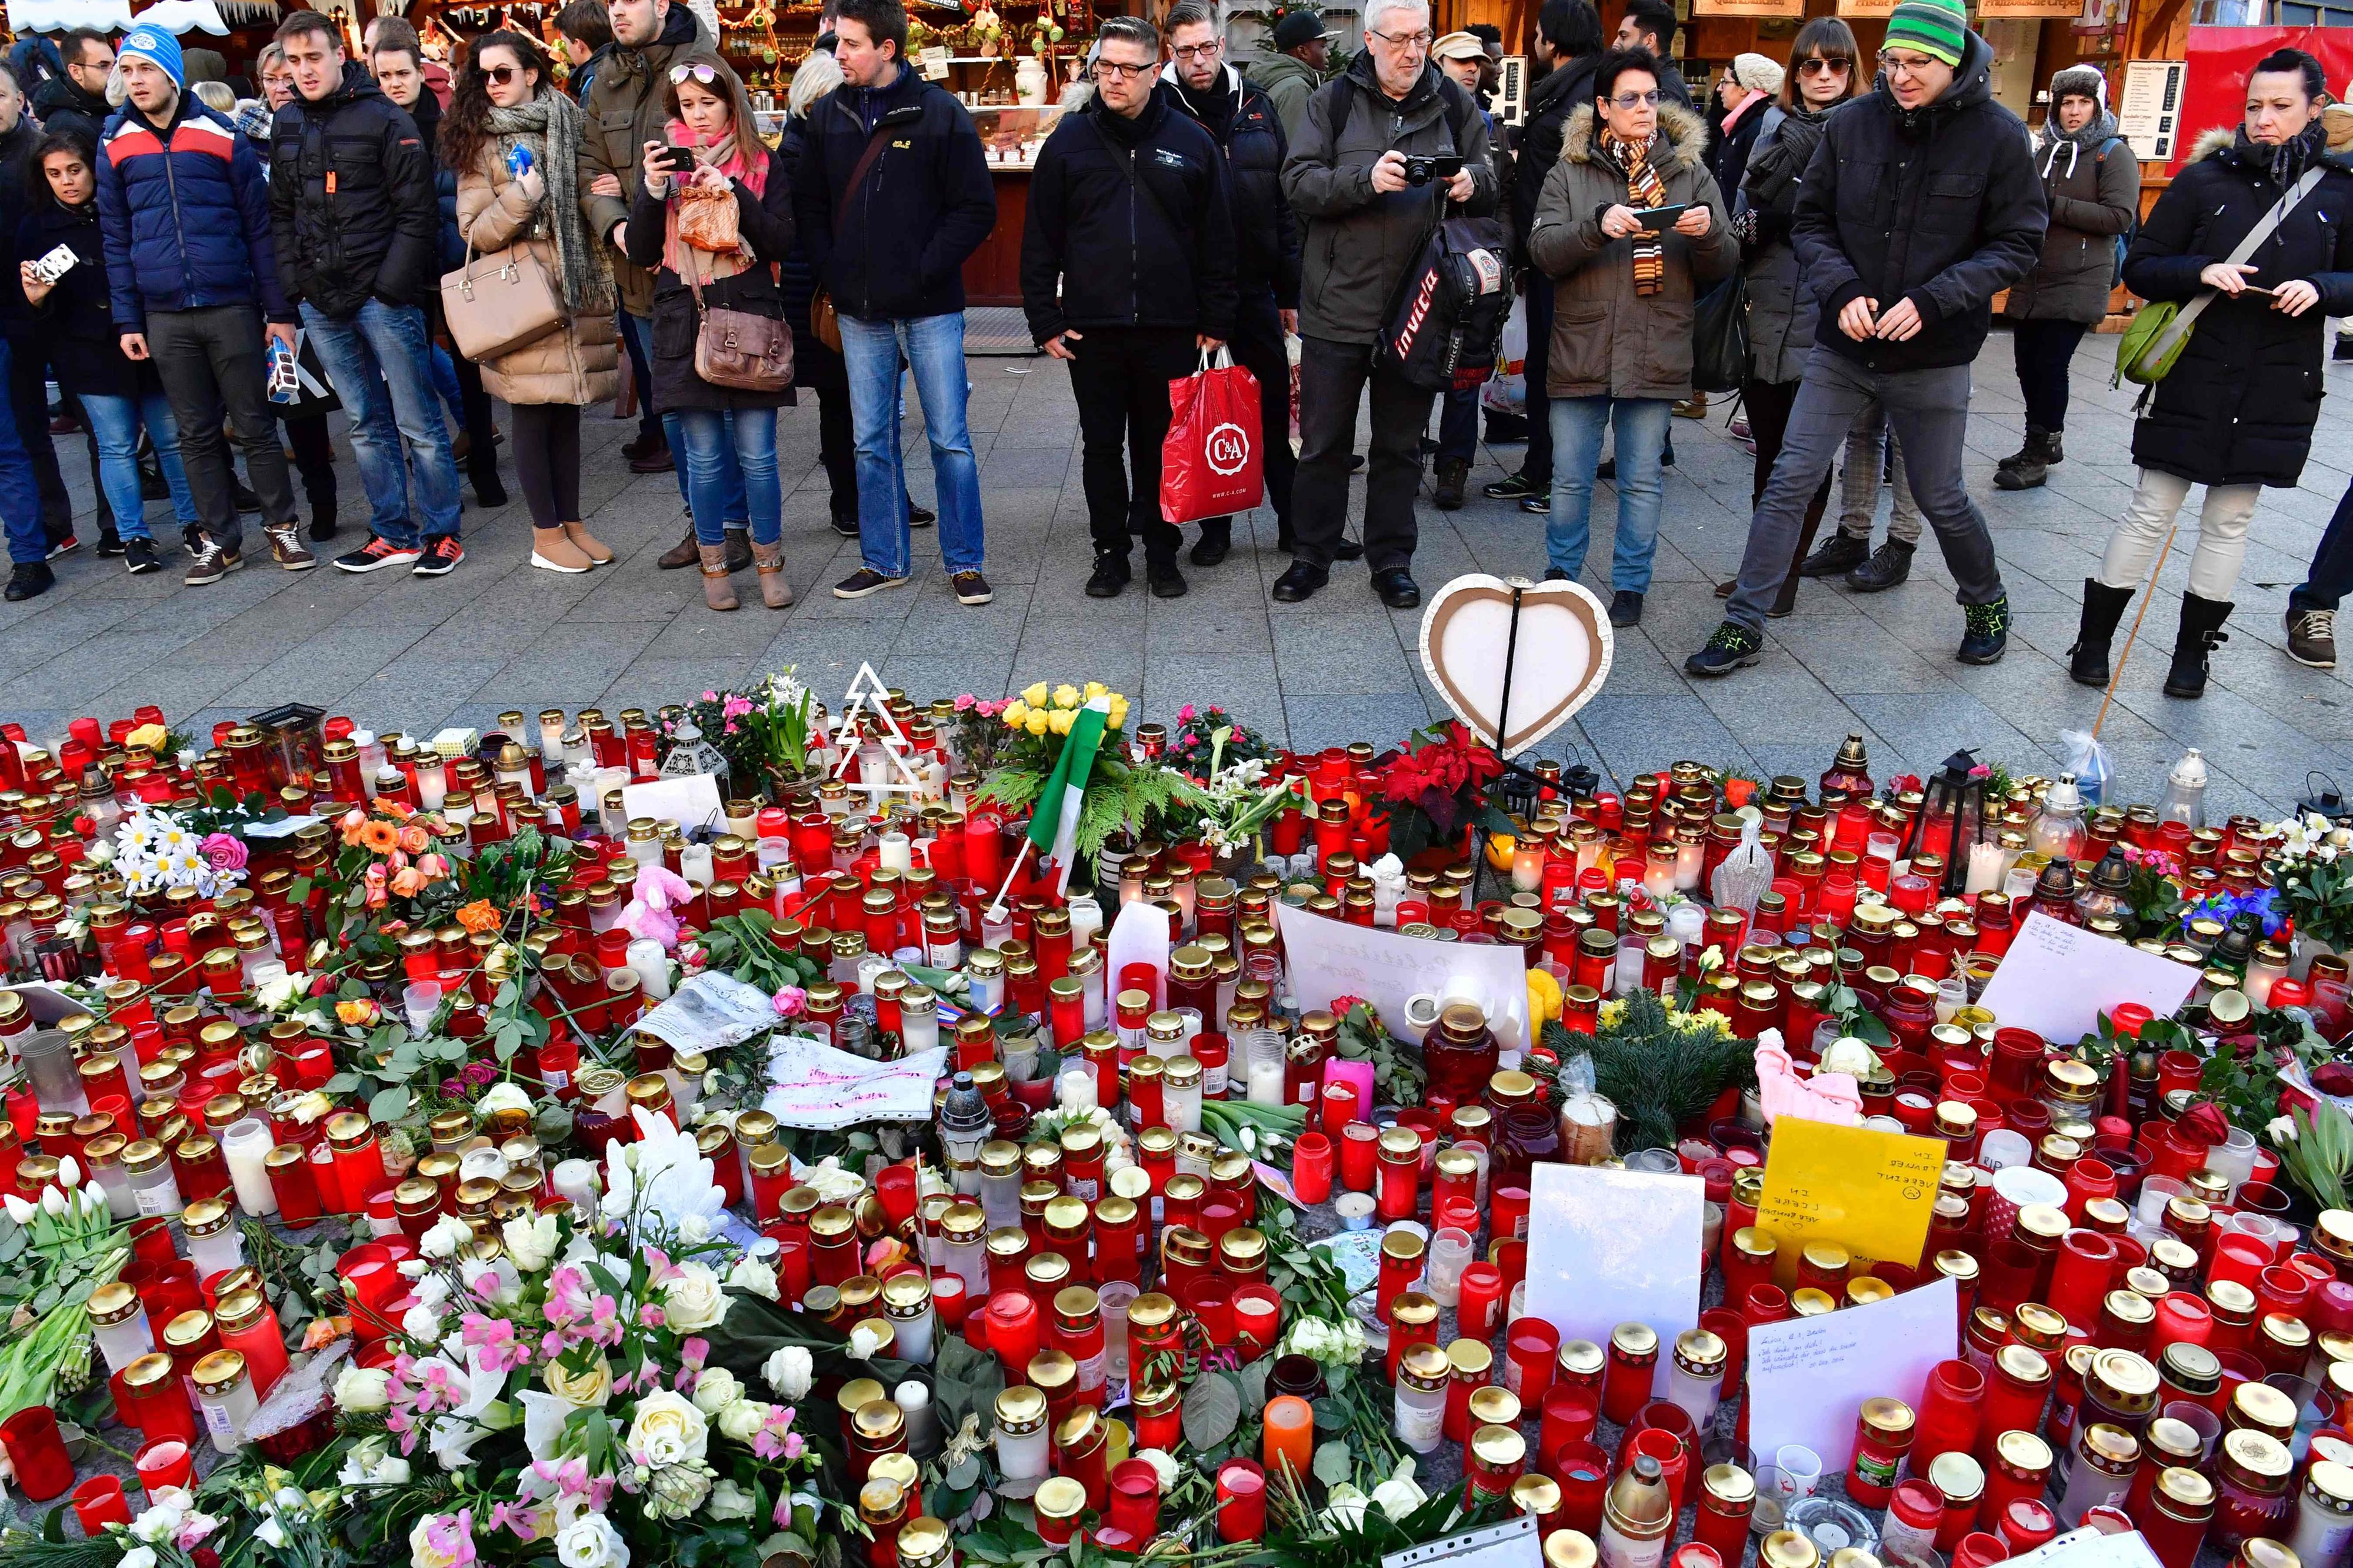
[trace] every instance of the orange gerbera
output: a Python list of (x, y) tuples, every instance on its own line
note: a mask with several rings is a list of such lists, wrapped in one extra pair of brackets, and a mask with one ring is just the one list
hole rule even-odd
[(488, 900), (479, 900), (459, 908), (455, 913), (456, 920), (469, 932), (479, 932), (497, 930), (502, 922), (500, 914)]
[(388, 855), (397, 847), (398, 829), (391, 823), (375, 819), (372, 819), (363, 825), (359, 833), (359, 842), (373, 854)]

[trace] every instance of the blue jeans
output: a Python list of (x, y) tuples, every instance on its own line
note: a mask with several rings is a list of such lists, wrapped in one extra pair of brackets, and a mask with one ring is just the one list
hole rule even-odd
[(180, 458), (178, 427), (165, 395), (159, 390), (137, 397), (82, 395), (80, 401), (98, 448), (101, 484), (122, 539), (153, 539), (143, 517), (144, 502), (136, 453), (138, 437), (142, 423), (151, 436), (179, 523), (187, 528), (201, 523)]
[(425, 538), (457, 537), (459, 531), (459, 482), (448, 436), (432, 381), (427, 321), (423, 310), (370, 300), (349, 321), (334, 321), (306, 302), (302, 307), (303, 323), (351, 422), (350, 439), (370, 503), (374, 532), (396, 545), (415, 549), (420, 531), (408, 508), (411, 483)]
[(775, 408), (744, 408), (729, 411), (692, 408), (664, 414), (665, 422), (675, 420), (681, 471), (687, 476), (698, 543), (723, 545), (729, 500), (745, 502), (753, 541), (765, 544), (780, 541), (782, 497), (776, 450), (776, 412)]
[(436, 394), (461, 421), (463, 416), (463, 397), (453, 361), (448, 351), (437, 342), (433, 345), (431, 353), (431, 376)]
[[(748, 510), (744, 475), (734, 468), (734, 454), (732, 442), (721, 444), (720, 457), (729, 471), (724, 475), (728, 487), (723, 500), (724, 527), (738, 530), (747, 527)], [(683, 502), (693, 510), (694, 500), (683, 452), (681, 421), (677, 411), (664, 409), (655, 412), (666, 442), (673, 455), (673, 469)], [(650, 366), (652, 327), (650, 318), (622, 313), (621, 319), (635, 345), (638, 358)], [(649, 371), (639, 390), (641, 406), (653, 406)], [(722, 416), (732, 423), (733, 412)]]
[[(0, 422), (0, 520), (5, 521), (11, 561), (18, 564), (44, 563), (47, 553), (47, 539), (31, 460), (13, 419)], [(0, 339), (0, 384), (5, 384), (10, 365), (9, 352), (5, 339)]]
[(845, 315), (839, 318), (857, 451), (861, 554), (866, 567), (892, 578), (910, 574), (911, 537), (898, 415), (901, 353), (913, 370), (933, 458), (942, 557), (950, 574), (980, 570), (984, 557), (984, 525), (977, 469), (966, 421), (967, 381), (963, 351), (964, 320), (960, 313), (871, 322)]
[(1555, 467), (1546, 538), (1548, 564), (1577, 579), (1582, 572), (1588, 543), (1592, 491), (1604, 434), (1615, 420), (1619, 515), (1613, 547), (1612, 584), (1615, 591), (1646, 593), (1650, 583), (1662, 499), (1662, 453), (1671, 427), (1672, 403), (1665, 399), (1619, 399), (1606, 396), (1550, 399), (1548, 412)]

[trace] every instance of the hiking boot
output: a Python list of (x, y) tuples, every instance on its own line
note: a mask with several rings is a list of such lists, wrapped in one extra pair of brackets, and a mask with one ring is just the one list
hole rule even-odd
[(976, 569), (955, 573), (950, 579), (951, 586), (960, 605), (973, 606), (987, 605), (993, 600), (993, 590), (981, 572)]
[(2010, 612), (2006, 595), (1988, 605), (1964, 606), (1965, 634), (1955, 658), (1960, 663), (1983, 666), (1998, 662), (2005, 651)]
[(2110, 680), (2109, 651), (2114, 631), (2132, 597), (2134, 590), (2111, 588), (2094, 578), (2085, 578), (2078, 637), (2069, 649), (2071, 679), (2082, 685), (2097, 689), (2105, 688)]
[(1, 597), (11, 603), (21, 602), (38, 595), (54, 586), (56, 579), (52, 570), (44, 563), (26, 563), (16, 564)]
[(2235, 605), (2230, 602), (2211, 600), (2185, 592), (2171, 664), (2162, 689), (2166, 696), (2191, 700), (2202, 697), (2209, 673), (2209, 656), (2212, 648), (2229, 640), (2221, 627)]
[(1442, 462), (1438, 468), (1435, 498), (1436, 508), (1442, 510), (1458, 510), (1463, 506), (1469, 463), (1459, 459)]
[(2024, 445), (2020, 451), (2002, 460), (1996, 470), (1995, 484), (1999, 489), (2012, 490), (2041, 487), (2046, 483), (2048, 466), (2057, 460), (2057, 447), (2052, 433), (2030, 426), (2026, 431)]
[(1221, 563), (1230, 553), (1232, 523), (1229, 519), (1207, 521), (1203, 523), (1201, 535), (1189, 553), (1190, 562), (1200, 566), (1213, 566)]
[(420, 558), (422, 552), (418, 546), (396, 544), (380, 535), (372, 535), (367, 544), (359, 549), (334, 559), (333, 563), (338, 569), (353, 574), (367, 574), (383, 568), (411, 564)]
[(1897, 586), (1908, 579), (1915, 546), (1892, 538), (1883, 543), (1863, 563), (1846, 574), (1843, 584), (1855, 593), (1876, 593)]
[(1523, 472), (1515, 472), (1502, 479), (1490, 482), (1482, 487), (1482, 494), (1489, 499), (1506, 500), (1521, 500), (1532, 498), (1549, 498), (1550, 479), (1535, 479)]
[(698, 553), (702, 581), (707, 606), (716, 612), (734, 611), (740, 606), (729, 579), (726, 547), (723, 545), (698, 545)]
[(1686, 674), (1699, 678), (1719, 678), (1757, 662), (1761, 657), (1762, 637), (1729, 620), (1721, 624), (1701, 650), (1687, 658), (1683, 667)]
[(906, 576), (889, 576), (871, 567), (862, 566), (836, 585), (832, 591), (834, 597), (844, 599), (858, 599), (886, 589), (902, 585), (909, 580)]
[(1641, 625), (1645, 595), (1638, 592), (1620, 590), (1614, 593), (1609, 613), (1609, 622), (1615, 627), (1625, 628)]
[(773, 610), (789, 607), (795, 600), (794, 591), (785, 573), (784, 549), (780, 541), (768, 546), (754, 543), (751, 547), (764, 605)]
[(269, 544), (273, 560), (285, 570), (291, 572), (306, 571), (316, 567), (318, 558), (302, 543), (297, 524), (290, 521), (279, 524), (264, 524), (260, 530)]
[(691, 516), (686, 522), (683, 535), (680, 542), (658, 557), (656, 564), (659, 570), (678, 570), (695, 563), (699, 560), (697, 538)]
[(2291, 609), (2285, 615), (2288, 656), (2296, 662), (2310, 668), (2327, 670), (2336, 668), (2333, 609), (2315, 609), (2301, 611)]
[(1085, 593), (1090, 597), (1104, 599), (1117, 597), (1131, 580), (1131, 571), (1127, 559), (1123, 555), (1099, 552), (1095, 557), (1093, 569), (1085, 585)]
[(1150, 594), (1154, 598), (1170, 599), (1185, 596), (1189, 588), (1174, 559), (1157, 560), (1146, 558), (1145, 577)]
[(412, 569), (412, 575), (417, 577), (437, 577), (448, 574), (464, 558), (464, 550), (459, 539), (453, 535), (442, 535), (426, 541), (421, 553)]
[(151, 539), (134, 538), (125, 542), (124, 557), (127, 572), (132, 576), (158, 574), (163, 568), (153, 542)]
[(1801, 576), (1809, 578), (1841, 576), (1865, 563), (1871, 555), (1868, 539), (1851, 536), (1841, 531), (1824, 542), (1802, 562), (1799, 569)]
[(206, 585), (218, 582), (228, 573), (242, 568), (241, 555), (230, 552), (207, 537), (203, 542), (184, 579), (184, 585)]
[(533, 547), (529, 561), (533, 567), (567, 574), (583, 574), (592, 570), (594, 562), (572, 544), (561, 526), (554, 528), (533, 528)]

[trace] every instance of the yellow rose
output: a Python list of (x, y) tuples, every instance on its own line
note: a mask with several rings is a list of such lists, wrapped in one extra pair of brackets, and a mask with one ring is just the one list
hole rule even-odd
[(1048, 732), (1050, 719), (1048, 712), (1042, 710), (1033, 710), (1028, 715), (1024, 727), (1028, 733), (1035, 737), (1041, 737)]
[(1020, 728), (1025, 722), (1029, 710), (1027, 704), (1017, 699), (1002, 711), (1003, 721), (1011, 728)]
[(1110, 698), (1107, 725), (1111, 730), (1122, 728), (1128, 710), (1127, 699), (1113, 693)]
[(576, 1374), (566, 1372), (559, 1363), (550, 1361), (543, 1369), (542, 1379), (550, 1393), (575, 1407), (604, 1407), (611, 1398), (612, 1372), (608, 1363), (601, 1358), (586, 1371)]
[(1023, 689), (1020, 699), (1032, 708), (1044, 706), (1049, 701), (1049, 688), (1045, 682), (1039, 681)]
[(1075, 717), (1074, 711), (1067, 710), (1058, 710), (1051, 712), (1049, 717), (1050, 726), (1055, 734), (1067, 736), (1071, 730)]
[(1067, 709), (1077, 708), (1081, 695), (1073, 686), (1064, 682), (1053, 691), (1052, 700), (1057, 707)]
[(168, 737), (168, 730), (162, 723), (152, 723), (135, 728), (125, 737), (127, 744), (160, 752)]
[(1086, 700), (1090, 700), (1108, 695), (1109, 689), (1104, 684), (1098, 681), (1090, 681), (1085, 684), (1083, 694)]

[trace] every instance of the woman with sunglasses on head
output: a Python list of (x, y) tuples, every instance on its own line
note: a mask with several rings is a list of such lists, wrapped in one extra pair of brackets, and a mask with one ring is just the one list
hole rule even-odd
[(2008, 290), (2003, 314), (2011, 325), (2016, 369), (2025, 401), (2025, 436), (2022, 449), (2003, 459), (1995, 477), (1998, 489), (2019, 489), (2044, 485), (2048, 468), (2063, 460), (2062, 439), (2073, 357), (2084, 333), (2106, 316), (2112, 286), (2118, 280), (2118, 238), (2131, 228), (2139, 213), (2140, 165), (2105, 104), (2106, 79), (2095, 66), (2076, 66), (2057, 72), (2052, 80), (2050, 114), (2036, 145), (2036, 159), (2051, 215), (2037, 266)]
[(559, 329), (480, 365), (486, 391), (511, 405), (515, 468), (534, 523), (532, 565), (561, 573), (580, 574), (613, 559), (612, 552), (589, 533), (581, 516), (579, 428), (582, 405), (612, 398), (617, 391), (619, 357), (612, 281), (603, 248), (588, 235), (581, 204), (589, 178), (577, 158), (582, 120), (577, 105), (554, 87), (548, 59), (535, 40), (503, 29), (474, 41), (439, 135), (441, 156), (458, 176), (458, 225), (474, 258), (514, 247), (530, 251), (554, 282), (566, 320)]
[[(1828, 114), (1857, 92), (1857, 42), (1845, 22), (1826, 16), (1808, 21), (1798, 34), (1775, 106), (1766, 111), (1745, 164), (1731, 226), (1742, 247), (1752, 359), (1741, 394), (1755, 447), (1751, 506), (1759, 500), (1779, 452), (1813, 341), (1818, 306), (1805, 282), (1791, 237), (1801, 177), (1821, 139)], [(1767, 614), (1778, 618), (1791, 612), (1800, 574), (1798, 564), (1809, 552), (1827, 506), (1831, 479), (1825, 475), (1806, 512), (1790, 570)], [(1729, 597), (1733, 584), (1719, 585), (1718, 597)]]
[[(656, 399), (679, 417), (706, 601), (712, 610), (734, 610), (739, 603), (728, 578), (723, 525), (730, 486), (726, 460), (732, 449), (749, 506), (752, 552), (765, 605), (780, 610), (793, 602), (780, 543), (782, 499), (776, 451), (776, 408), (793, 401), (792, 391), (754, 392), (714, 385), (696, 373), (695, 353), (702, 310), (728, 309), (782, 321), (785, 306), (776, 273), (794, 247), (790, 176), (762, 139), (742, 81), (718, 56), (698, 50), (682, 58), (668, 71), (666, 144), (648, 142), (643, 150), (643, 180), (627, 226), (628, 259), (656, 272), (651, 355)], [(688, 188), (733, 195), (739, 242), (732, 250), (712, 251), (691, 243), (681, 230)]]

